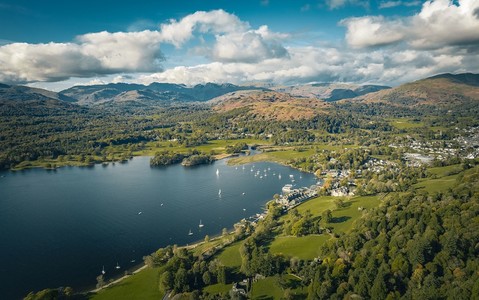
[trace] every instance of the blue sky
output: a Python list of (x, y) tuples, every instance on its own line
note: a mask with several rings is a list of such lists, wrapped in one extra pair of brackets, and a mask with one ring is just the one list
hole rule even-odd
[(479, 67), (477, 60), (479, 41), (479, 0), (438, 0), (424, 1), (380, 0), (376, 1), (350, 0), (299, 1), (253, 0), (128, 1), (124, 3), (116, 1), (24, 1), (0, 1), (0, 82), (31, 85), (57, 90), (76, 84), (119, 82), (139, 82), (147, 84), (156, 81), (195, 84), (211, 81), (241, 83), (255, 81), (273, 82), (279, 84), (296, 84), (317, 81), (337, 81), (361, 83), (376, 83), (394, 85), (443, 72), (475, 72)]

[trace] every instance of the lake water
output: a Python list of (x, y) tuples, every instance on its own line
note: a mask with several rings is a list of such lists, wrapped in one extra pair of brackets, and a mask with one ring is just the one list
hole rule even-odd
[[(291, 183), (289, 174), (294, 175), (297, 186), (309, 186), (316, 182), (313, 175), (272, 163), (258, 163), (235, 167), (226, 165), (225, 159), (212, 164), (188, 168), (178, 165), (150, 169), (148, 157), (137, 157), (126, 163), (105, 166), (99, 165), (90, 168), (68, 167), (52, 171), (39, 169), (0, 173), (0, 299), (19, 299), (30, 291), (50, 287), (71, 286), (76, 290), (94, 286), (104, 265), (107, 280), (140, 263), (143, 256), (169, 244), (183, 245), (204, 239), (205, 235), (215, 235), (242, 219), (262, 211), (262, 207), (276, 193), (280, 193), (283, 185)], [(264, 177), (254, 176), (258, 169)], [(203, 229), (198, 227), (200, 220), (204, 225)], [(118, 270), (114, 267), (118, 264), (122, 267)], [(187, 235), (191, 228), (193, 235)]]

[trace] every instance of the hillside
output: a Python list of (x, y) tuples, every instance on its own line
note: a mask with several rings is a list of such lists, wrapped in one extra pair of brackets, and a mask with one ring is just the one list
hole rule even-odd
[(368, 103), (383, 102), (392, 104), (398, 106), (416, 107), (426, 105), (443, 107), (448, 108), (453, 107), (458, 108), (463, 105), (479, 102), (479, 74), (467, 74), (443, 74), (420, 80), (411, 83), (407, 83), (395, 88), (388, 90), (384, 90), (374, 93), (368, 94), (355, 99)]
[(127, 101), (140, 102), (146, 101), (149, 102), (155, 101), (168, 102), (181, 102), (206, 101), (225, 94), (239, 90), (252, 89), (258, 89), (253, 87), (244, 87), (231, 84), (218, 84), (210, 83), (197, 85), (192, 87), (188, 87), (184, 85), (165, 83), (153, 83), (149, 85), (118, 83), (112, 83), (104, 85), (77, 86), (61, 91), (61, 94), (76, 99), (80, 104), (87, 105), (98, 104), (108, 102), (123, 102)]
[(305, 98), (296, 98), (286, 93), (282, 93), (273, 91), (243, 91), (239, 92), (234, 92), (217, 98), (210, 101), (213, 106), (213, 110), (217, 112), (226, 112), (240, 108), (246, 108), (247, 112), (245, 117), (266, 120), (274, 120), (283, 121), (292, 120), (309, 119), (320, 113), (324, 113), (325, 109), (330, 106), (327, 103), (317, 99)]
[(311, 84), (288, 86), (269, 87), (278, 92), (282, 92), (290, 94), (295, 97), (313, 98), (322, 99), (329, 102), (352, 98), (364, 95), (386, 89), (390, 89), (391, 87), (375, 85), (361, 85), (346, 83), (315, 83)]
[(25, 86), (13, 86), (0, 83), (0, 101), (23, 101), (30, 100), (28, 101), (37, 100), (54, 100), (70, 102), (75, 102), (76, 100), (65, 95), (46, 90), (45, 89), (33, 88)]

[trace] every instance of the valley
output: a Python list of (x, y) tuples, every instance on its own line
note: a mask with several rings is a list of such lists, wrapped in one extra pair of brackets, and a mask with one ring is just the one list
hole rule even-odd
[[(7, 99), (1, 97), (1, 167), (6, 170), (37, 168), (55, 169), (67, 166), (91, 166), (101, 163), (106, 166), (129, 161), (136, 156), (150, 156), (152, 165), (181, 163), (191, 165), (190, 157), (207, 164), (228, 157), (230, 168), (273, 162), (314, 174), (317, 181), (317, 196), (295, 207), (279, 192), (270, 195), (265, 215), (258, 221), (239, 220), (230, 231), (216, 232), (217, 238), (206, 237), (197, 246), (169, 245), (144, 257), (146, 269), (98, 292), (77, 296), (94, 299), (156, 298), (167, 294), (183, 299), (200, 296), (204, 299), (240, 298), (265, 299), (341, 298), (356, 295), (368, 298), (422, 297), (439, 291), (443, 296), (461, 292), (465, 298), (477, 291), (476, 255), (474, 246), (477, 242), (477, 176), (479, 160), (477, 74), (438, 76), (388, 89), (371, 88), (371, 93), (332, 101), (333, 94), (314, 99), (310, 86), (302, 87), (255, 89), (219, 85), (195, 100), (165, 93), (169, 100), (137, 97), (98, 101), (86, 101), (104, 87), (73, 88), (66, 92), (55, 94), (8, 87)], [(452, 246), (451, 223), (462, 238), (464, 249), (460, 251)], [(106, 283), (109, 277), (98, 277), (98, 288)], [(453, 208), (464, 217), (459, 220), (449, 210)], [(419, 244), (409, 243), (408, 239), (419, 239)], [(42, 293), (59, 293), (53, 288)]]

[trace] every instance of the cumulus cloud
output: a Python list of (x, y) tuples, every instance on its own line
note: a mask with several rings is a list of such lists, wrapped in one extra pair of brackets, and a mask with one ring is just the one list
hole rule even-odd
[(358, 48), (387, 45), (398, 42), (403, 40), (405, 36), (402, 23), (399, 21), (387, 21), (381, 16), (370, 16), (372, 17), (351, 18), (343, 21), (340, 23), (347, 27), (346, 40), (351, 47)]
[(453, 49), (432, 51), (416, 50), (404, 50), (384, 51), (380, 49), (369, 51), (346, 50), (333, 47), (327, 48), (311, 47), (288, 48), (289, 56), (265, 60), (256, 63), (232, 62), (215, 62), (193, 66), (180, 66), (157, 73), (141, 76), (138, 80), (146, 84), (153, 82), (168, 82), (194, 84), (210, 82), (227, 82), (238, 83), (256, 81), (261, 81), (286, 84), (305, 83), (312, 81), (374, 83), (394, 85), (445, 72), (472, 71), (479, 69), (479, 62), (473, 54), (461, 53), (456, 53)]
[(223, 10), (216, 10), (207, 12), (202, 11), (196, 12), (185, 17), (178, 21), (172, 18), (169, 23), (161, 25), (161, 33), (163, 40), (172, 44), (177, 47), (181, 46), (193, 37), (193, 32), (198, 31), (201, 33), (213, 33), (213, 34), (241, 32), (245, 31), (250, 27), (248, 23), (241, 21), (238, 17)]
[(420, 12), (414, 16), (401, 19), (389, 19), (379, 16), (370, 16), (346, 19), (340, 23), (347, 27), (346, 39), (349, 45), (358, 48), (364, 47), (379, 46), (403, 41), (416, 48), (425, 48), (436, 49), (448, 46), (459, 46), (472, 45), (477, 46), (479, 43), (479, 19), (475, 13), (479, 7), (479, 0), (459, 0), (455, 2), (447, 0), (432, 0), (424, 3)]
[(130, 33), (114, 33), (102, 32), (83, 35), (78, 37), (76, 43), (54, 43), (40, 44), (12, 43), (0, 47), (0, 81), (7, 82), (17, 82), (21, 83), (39, 81), (58, 81), (67, 79), (71, 77), (88, 77), (105, 74), (113, 74), (121, 72), (160, 71), (163, 57), (159, 47), (160, 38), (158, 32), (149, 31)]
[(213, 48), (212, 56), (216, 61), (231, 62), (229, 61), (244, 62), (257, 62), (266, 59), (283, 57), (288, 55), (287, 50), (280, 44), (278, 40), (285, 37), (280, 35), (270, 32), (266, 26), (262, 26), (257, 30), (251, 30), (246, 32), (232, 33), (225, 35), (218, 35), (216, 38), (216, 42)]
[(194, 38), (196, 34), (208, 34), (214, 37), (213, 45), (204, 47), (203, 55), (212, 60), (222, 62), (245, 62), (252, 63), (267, 59), (283, 57), (289, 55), (281, 43), (288, 35), (270, 31), (266, 25), (254, 30), (247, 22), (243, 22), (236, 16), (219, 9), (207, 12), (201, 11), (186, 16), (179, 20), (170, 20), (166, 23), (160, 25), (159, 30), (146, 30), (135, 32), (105, 32), (90, 33), (78, 36), (75, 41), (68, 43), (29, 44), (23, 43), (13, 43), (0, 46), (0, 81), (14, 83), (23, 83), (39, 81), (59, 81), (74, 77), (90, 77), (100, 75), (135, 72), (157, 72), (161, 70), (161, 64), (164, 58), (160, 45), (168, 43), (180, 48)]

